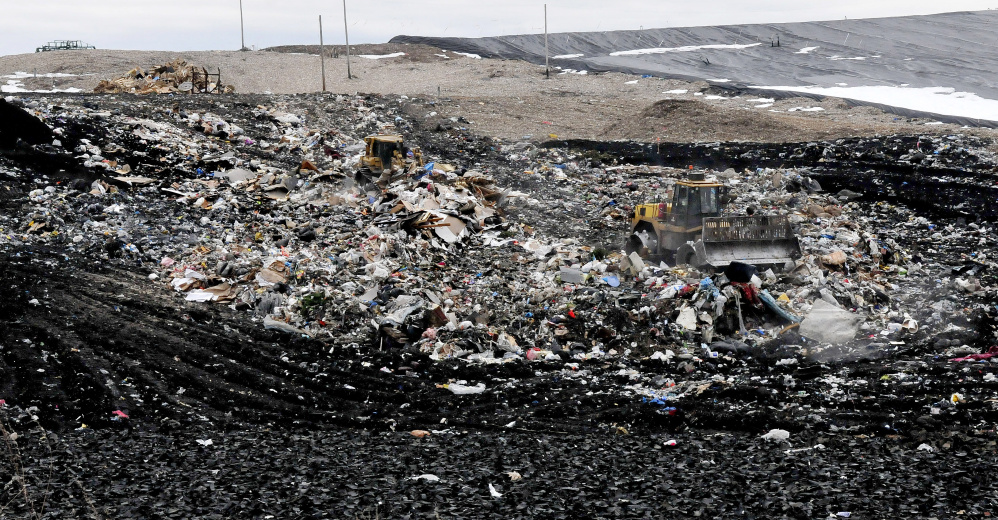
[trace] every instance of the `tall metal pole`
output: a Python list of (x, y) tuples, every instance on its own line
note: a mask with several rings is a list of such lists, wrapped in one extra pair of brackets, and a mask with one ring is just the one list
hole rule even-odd
[(324, 49), (322, 21), (322, 17), (323, 16), (319, 15), (320, 46), (320, 59), (321, 63), (322, 85), (322, 89), (324, 93), (326, 90), (326, 80), (324, 62)]
[(244, 32), (243, 13), (242, 0), (239, 1), (240, 8), (240, 15), (241, 37), (241, 51), (246, 49), (244, 36)]
[(343, 0), (344, 22), (344, 26), (346, 49), (347, 69), (348, 75), (348, 79), (352, 79), (350, 68), (350, 51), (349, 47), (348, 26), (347, 21), (346, 0)]
[(548, 64), (548, 56), (550, 55), (548, 52), (548, 5), (544, 3), (544, 76), (551, 80), (551, 68)]

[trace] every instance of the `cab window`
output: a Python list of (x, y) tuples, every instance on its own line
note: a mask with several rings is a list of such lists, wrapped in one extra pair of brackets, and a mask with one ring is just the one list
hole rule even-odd
[(707, 214), (719, 213), (717, 187), (710, 187), (708, 188), (704, 188), (700, 190), (701, 198), (701, 207), (702, 213)]
[(697, 215), (701, 214), (701, 202), (700, 200), (701, 196), (700, 192), (703, 191), (700, 189), (691, 189), (689, 194), (690, 202), (690, 206), (687, 214), (693, 215)]
[(676, 214), (686, 214), (687, 212), (689, 200), (689, 190), (687, 186), (680, 185), (676, 187), (673, 211)]

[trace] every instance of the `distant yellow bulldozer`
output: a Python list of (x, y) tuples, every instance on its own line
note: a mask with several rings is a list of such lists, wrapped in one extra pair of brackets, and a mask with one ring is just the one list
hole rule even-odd
[(644, 257), (658, 257), (677, 265), (689, 265), (700, 268), (722, 268), (733, 262), (757, 265), (780, 265), (801, 256), (800, 245), (786, 216), (779, 215), (721, 216), (720, 195), (724, 185), (706, 180), (702, 173), (691, 173), (688, 179), (678, 181), (673, 189), (669, 202), (639, 204), (635, 209), (631, 222), (631, 234), (624, 248), (628, 254), (635, 252)]
[(397, 134), (380, 133), (365, 138), (366, 147), (358, 165), (356, 176), (357, 181), (361, 183), (372, 182), (381, 188), (385, 188), (393, 179), (410, 172), (415, 168), (423, 166), (421, 153), (418, 149), (410, 150), (404, 146), (403, 137)]

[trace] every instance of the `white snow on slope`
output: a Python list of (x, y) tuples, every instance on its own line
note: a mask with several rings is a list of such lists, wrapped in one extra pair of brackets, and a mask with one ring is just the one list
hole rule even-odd
[(462, 55), (470, 58), (477, 59), (481, 59), (481, 56), (477, 54), (469, 53), (451, 51), (455, 54)]
[(553, 56), (552, 59), (570, 59), (582, 57), (585, 55), (583, 54), (564, 54), (566, 55), (561, 55)]
[(690, 52), (709, 49), (744, 49), (761, 45), (761, 43), (753, 43), (751, 44), (716, 44), (693, 46), (687, 46), (668, 48), (651, 48), (612, 52), (609, 56), (645, 55), (646, 54), (659, 54), (677, 52)]
[(13, 80), (8, 80), (6, 84), (0, 86), (0, 92), (7, 93), (58, 93), (62, 92), (67, 93), (77, 93), (82, 91), (81, 89), (74, 87), (63, 89), (58, 89), (46, 90), (42, 89), (36, 90), (32, 90), (26, 89), (21, 81), (11, 79)]
[(406, 55), (404, 52), (397, 52), (389, 54), (381, 55), (359, 55), (356, 57), (374, 60), (388, 58), (392, 58)]
[(998, 100), (983, 98), (971, 92), (960, 92), (948, 87), (930, 87), (920, 88), (880, 86), (834, 87), (799, 86), (753, 86), (752, 88), (781, 91), (798, 92), (844, 98), (914, 110), (953, 116), (998, 121)]
[(794, 54), (808, 54), (813, 51), (819, 48), (818, 46), (813, 46), (815, 47), (806, 47), (802, 48)]
[(58, 73), (50, 73), (36, 74), (20, 71), (16, 71), (10, 75), (0, 76), (1, 77), (6, 78), (21, 79), (37, 77), (55, 78), (70, 77), (76, 77), (76, 74)]

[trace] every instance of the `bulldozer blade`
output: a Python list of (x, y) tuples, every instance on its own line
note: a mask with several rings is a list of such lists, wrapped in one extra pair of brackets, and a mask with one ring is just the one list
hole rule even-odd
[(801, 256), (800, 244), (792, 229), (786, 216), (720, 217), (704, 219), (702, 239), (692, 244), (692, 255), (687, 255), (690, 263), (700, 266), (709, 266), (715, 269), (725, 267), (734, 261), (759, 266), (781, 266)]

